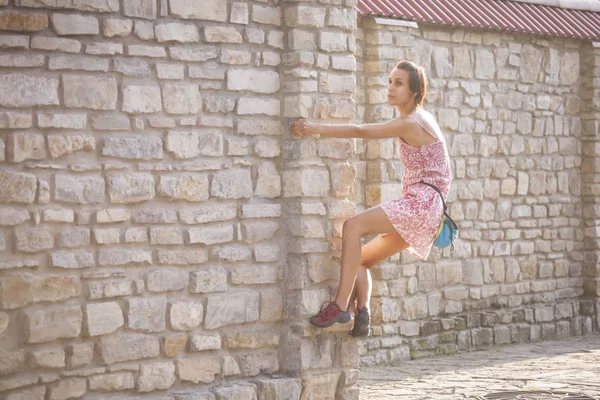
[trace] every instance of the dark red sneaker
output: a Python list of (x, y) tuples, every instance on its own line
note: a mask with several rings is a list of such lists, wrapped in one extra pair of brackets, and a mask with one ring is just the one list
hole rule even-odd
[(338, 305), (333, 301), (329, 301), (322, 304), (320, 312), (316, 315), (310, 318), (310, 323), (320, 328), (324, 328), (329, 327), (336, 323), (345, 323), (349, 322), (351, 318), (350, 314), (348, 310), (342, 311)]

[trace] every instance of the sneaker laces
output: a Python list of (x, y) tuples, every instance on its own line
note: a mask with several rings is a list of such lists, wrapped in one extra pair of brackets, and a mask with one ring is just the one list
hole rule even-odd
[(320, 317), (325, 319), (329, 319), (333, 317), (337, 307), (338, 310), (339, 308), (335, 302), (336, 301), (325, 301), (321, 306), (319, 315)]

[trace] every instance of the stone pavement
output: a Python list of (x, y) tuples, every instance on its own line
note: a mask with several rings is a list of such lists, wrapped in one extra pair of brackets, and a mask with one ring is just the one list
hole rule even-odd
[[(377, 400), (396, 399), (418, 400), (433, 399), (438, 400), (471, 399), (545, 399), (566, 399), (571, 400), (600, 399), (600, 334), (594, 334), (581, 337), (574, 337), (563, 340), (502, 346), (480, 351), (408, 361), (398, 365), (361, 368), (360, 381), (360, 400)], [(551, 396), (543, 391), (570, 393), (571, 397), (564, 395)], [(488, 394), (509, 391), (514, 392), (494, 397)], [(517, 397), (515, 391), (530, 391), (535, 393), (528, 394), (522, 393)], [(579, 397), (571, 394), (586, 395)]]

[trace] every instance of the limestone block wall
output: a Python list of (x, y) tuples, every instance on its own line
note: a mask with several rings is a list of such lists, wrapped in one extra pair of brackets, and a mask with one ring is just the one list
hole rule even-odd
[(356, 170), (346, 159), (354, 152), (352, 141), (296, 141), (286, 129), (289, 119), (308, 115), (345, 121), (354, 117), (355, 68), (353, 31), (357, 22), (353, 1), (294, 2), (234, 0), (0, 0), (0, 387), (0, 399), (69, 399), (284, 399), (357, 398), (358, 345), (341, 333), (312, 331), (305, 322), (329, 296), (331, 270), (341, 221), (354, 213), (356, 206), (347, 200)]
[[(476, 30), (448, 29), (432, 26), (407, 27), (405, 23), (363, 18), (358, 67), (365, 76), (358, 82), (364, 92), (363, 117), (366, 122), (381, 122), (398, 114), (385, 103), (387, 75), (399, 59), (410, 59), (425, 67), (430, 85), (424, 106), (436, 116), (447, 140), (455, 179), (448, 199), (450, 212), (461, 228), (455, 251), (435, 249), (426, 263), (403, 254), (376, 268), (372, 307), (377, 324), (374, 337), (361, 341), (361, 363), (370, 364), (509, 343), (575, 335), (598, 329), (596, 203), (596, 151), (592, 144), (597, 133), (597, 53), (588, 42)], [(393, 140), (368, 143), (363, 157), (367, 170), (360, 183), (364, 186), (366, 207), (393, 198), (400, 192), (402, 169), (398, 162), (398, 144)]]

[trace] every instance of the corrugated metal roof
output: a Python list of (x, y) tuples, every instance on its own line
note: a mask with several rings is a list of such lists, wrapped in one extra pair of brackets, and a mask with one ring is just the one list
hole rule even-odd
[(583, 10), (567, 9), (544, 5), (502, 0), (358, 0), (357, 10), (360, 14), (399, 18), (413, 21), (464, 27), (493, 29), (542, 35), (557, 36), (584, 39), (600, 39), (600, 13)]

